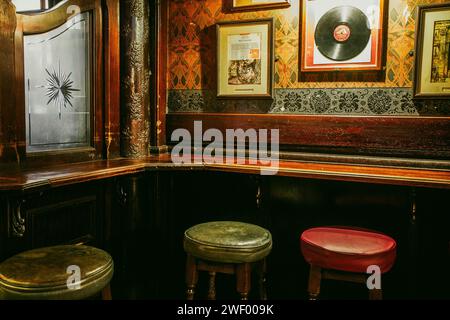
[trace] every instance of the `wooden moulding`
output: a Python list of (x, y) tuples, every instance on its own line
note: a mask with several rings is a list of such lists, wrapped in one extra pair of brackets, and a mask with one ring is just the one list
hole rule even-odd
[[(184, 171), (195, 172), (201, 171), (239, 173), (253, 175), (261, 175), (262, 165), (251, 164), (248, 160), (241, 164), (234, 161), (227, 161), (223, 164), (217, 164), (194, 161), (180, 165), (172, 163), (170, 155), (161, 155), (138, 160), (125, 159), (94, 161), (82, 163), (69, 164), (32, 169), (26, 171), (7, 168), (0, 169), (0, 191), (25, 191), (30, 192), (50, 188), (76, 184), (122, 176), (148, 172), (163, 172), (167, 171), (176, 172)], [(276, 175), (282, 176), (306, 179), (313, 179), (329, 181), (341, 181), (388, 185), (394, 185), (414, 187), (421, 187), (441, 189), (450, 189), (450, 170), (445, 170), (417, 168), (404, 168), (369, 165), (344, 164), (302, 161), (280, 161)]]
[(167, 152), (166, 137), (166, 128), (165, 124), (167, 97), (167, 82), (168, 36), (169, 29), (168, 22), (168, 0), (155, 1), (151, 6), (150, 11), (151, 30), (150, 41), (151, 52), (150, 57), (152, 74), (151, 79), (150, 120), (150, 149), (151, 153), (159, 154)]
[(450, 117), (386, 117), (336, 116), (276, 115), (200, 113), (173, 113), (167, 115), (167, 131), (168, 143), (173, 131), (179, 128), (184, 128), (190, 131), (193, 137), (194, 121), (202, 121), (203, 132), (210, 128), (217, 128), (224, 134), (226, 129), (279, 129), (280, 141), (280, 150), (289, 154), (289, 158), (295, 158), (295, 152), (310, 153), (308, 152), (340, 155), (341, 160), (345, 161), (343, 156), (358, 156), (359, 160), (363, 161), (362, 156), (395, 157), (414, 159), (450, 160)]
[(0, 56), (0, 160), (11, 159), (15, 161), (20, 161), (18, 150), (20, 142), (16, 136), (17, 128), (14, 121), (16, 101), (14, 93), (15, 67), (14, 55), (15, 57), (14, 39), (15, 31), (17, 23), (15, 12), (15, 8), (10, 1), (0, 1), (0, 41), (1, 45)]

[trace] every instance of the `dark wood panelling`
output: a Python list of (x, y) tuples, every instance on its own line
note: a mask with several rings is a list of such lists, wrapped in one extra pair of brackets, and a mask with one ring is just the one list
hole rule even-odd
[(101, 247), (104, 243), (103, 236), (104, 206), (104, 182), (96, 182), (57, 188), (37, 190), (33, 192), (16, 192), (4, 193), (2, 200), (2, 216), (1, 220), (5, 220), (6, 233), (2, 234), (2, 237), (6, 235), (5, 241), (2, 245), (4, 250), (4, 254), (8, 256), (27, 249), (59, 244), (76, 243), (87, 243)]
[(450, 117), (371, 117), (276, 115), (214, 114), (175, 113), (167, 115), (167, 135), (169, 140), (173, 131), (179, 128), (184, 128), (193, 133), (194, 121), (202, 121), (203, 131), (212, 128), (216, 128), (223, 132), (227, 129), (279, 129), (281, 150), (321, 151), (330, 153), (375, 155), (440, 159), (450, 159)]
[(109, 244), (110, 250), (114, 253), (115, 271), (113, 282), (113, 294), (116, 299), (142, 299), (159, 298), (157, 294), (157, 284), (164, 285), (163, 275), (167, 266), (161, 256), (164, 244), (159, 236), (164, 229), (155, 222), (158, 209), (155, 201), (157, 192), (155, 183), (156, 173), (154, 174), (147, 174), (131, 175), (113, 180), (115, 190), (111, 198), (111, 234)]
[(31, 233), (31, 242), (33, 248), (48, 246), (52, 244), (69, 243), (79, 243), (92, 244), (97, 240), (96, 219), (98, 214), (101, 218), (101, 213), (97, 211), (97, 200), (95, 196), (89, 196), (91, 197), (77, 198), (67, 201), (57, 202), (51, 205), (27, 210), (27, 218), (29, 221), (28, 228)]
[[(385, 277), (386, 297), (403, 298), (415, 295), (413, 291), (404, 292), (410, 282), (408, 270), (411, 270), (410, 245), (414, 243), (414, 259), (419, 271), (412, 279), (416, 279), (419, 291), (438, 297), (447, 297), (446, 286), (437, 280), (440, 275), (433, 276), (434, 283), (426, 282), (421, 270), (431, 269), (424, 261), (438, 261), (440, 270), (445, 270), (448, 260), (447, 245), (450, 239), (445, 231), (449, 224), (446, 202), (450, 190), (412, 188), (408, 185), (424, 183), (407, 181), (407, 186), (395, 186), (395, 179), (417, 179), (414, 173), (426, 173), (435, 180), (430, 186), (437, 187), (439, 179), (445, 176), (450, 187), (450, 172), (366, 167), (311, 163), (282, 162), (280, 177), (260, 176), (259, 168), (251, 165), (178, 167), (155, 157), (147, 162), (134, 160), (98, 161), (96, 170), (83, 172), (81, 163), (71, 168), (55, 167), (39, 174), (30, 172), (28, 178), (43, 179), (47, 182), (45, 187), (1, 192), (0, 230), (1, 234), (0, 259), (32, 247), (93, 238), (91, 244), (103, 246), (112, 254), (117, 267), (113, 281), (113, 297), (126, 299), (155, 298), (184, 298), (183, 276), (185, 256), (182, 246), (183, 231), (194, 224), (214, 220), (235, 220), (255, 223), (270, 228), (275, 244), (269, 259), (269, 298), (301, 298), (305, 296), (308, 268), (301, 255), (298, 242), (299, 234), (308, 227), (326, 224), (344, 224), (375, 228), (394, 236), (399, 245), (399, 255), (395, 268)], [(8, 204), (13, 209), (20, 206), (24, 226), (23, 235), (19, 236), (8, 229)], [(358, 291), (327, 283), (324, 288), (324, 296), (332, 298), (340, 293), (356, 297), (365, 297), (365, 290), (360, 296)], [(225, 277), (217, 280), (221, 297), (234, 298), (234, 283)], [(415, 190), (417, 207), (415, 233), (410, 237), (411, 190)], [(199, 284), (199, 294), (208, 286), (202, 279)], [(142, 277), (142, 274), (153, 274), (159, 277)], [(130, 166), (119, 168), (121, 161)]]

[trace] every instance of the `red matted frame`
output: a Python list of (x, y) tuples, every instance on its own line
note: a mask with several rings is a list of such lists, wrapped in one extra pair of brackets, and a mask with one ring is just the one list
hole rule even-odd
[[(383, 71), (385, 64), (385, 55), (387, 23), (388, 0), (378, 0), (379, 18), (379, 28), (372, 29), (371, 40), (371, 57), (370, 62), (355, 62), (350, 60), (333, 63), (321, 64), (314, 63), (315, 54), (318, 54), (314, 50), (316, 46), (314, 36), (315, 29), (314, 24), (320, 19), (321, 15), (315, 19), (307, 14), (308, 13), (307, 6), (311, 5), (312, 1), (308, 0), (303, 0), (300, 6), (300, 14), (302, 20), (300, 34), (300, 73), (307, 72), (322, 72), (345, 71)], [(324, 0), (315, 0), (314, 3), (318, 5), (324, 4), (326, 12), (340, 5), (348, 5), (348, 1), (344, 1), (338, 0), (334, 1)], [(355, 0), (359, 7), (364, 7), (364, 2), (367, 2), (367, 8), (374, 5), (372, 0)]]

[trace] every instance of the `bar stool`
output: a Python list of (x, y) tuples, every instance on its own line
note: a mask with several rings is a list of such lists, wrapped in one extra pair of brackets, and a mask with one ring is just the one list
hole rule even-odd
[[(79, 300), (91, 297), (101, 292), (103, 300), (111, 300), (111, 295), (109, 283), (113, 275), (114, 266), (111, 256), (103, 250), (83, 245), (63, 245), (36, 249), (20, 253), (8, 259), (0, 264), (0, 299), (41, 300)], [(70, 277), (76, 275), (77, 269), (79, 273), (79, 279)]]
[(236, 288), (242, 300), (247, 300), (251, 287), (251, 280), (252, 268), (256, 268), (259, 274), (260, 290), (260, 299), (267, 299), (265, 284), (266, 264), (266, 259), (272, 248), (272, 239), (271, 234), (268, 230), (252, 224), (230, 221), (220, 221), (200, 224), (194, 226), (185, 231), (184, 238), (184, 249), (187, 254), (186, 270), (187, 300), (193, 300), (198, 279), (198, 271), (207, 271), (209, 275), (209, 284), (208, 299), (214, 300), (216, 296), (215, 278), (217, 273), (236, 274)]
[[(381, 233), (369, 230), (346, 227), (320, 227), (307, 230), (302, 233), (300, 242), (302, 253), (305, 259), (310, 265), (310, 271), (308, 289), (309, 295), (311, 300), (316, 300), (320, 292), (321, 279), (332, 279), (366, 284), (368, 278), (367, 269), (370, 266), (379, 266), (382, 275), (387, 272), (392, 268), (396, 258), (396, 241), (390, 237)], [(369, 300), (375, 300), (382, 299), (382, 290), (376, 288), (369, 290)]]

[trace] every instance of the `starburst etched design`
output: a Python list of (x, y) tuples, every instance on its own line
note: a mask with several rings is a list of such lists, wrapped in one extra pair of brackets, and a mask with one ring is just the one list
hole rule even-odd
[(62, 72), (60, 63), (59, 64), (57, 72), (54, 68), (51, 73), (47, 68), (45, 70), (48, 75), (46, 89), (47, 87), (46, 95), (49, 99), (47, 105), (53, 102), (59, 109), (59, 115), (61, 119), (61, 109), (63, 105), (65, 109), (69, 105), (73, 107), (72, 101), (73, 97), (73, 92), (79, 91), (81, 90), (73, 88), (73, 80), (71, 80), (72, 72), (68, 74)]

